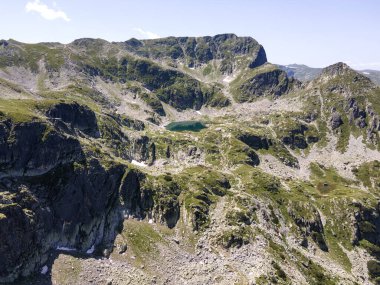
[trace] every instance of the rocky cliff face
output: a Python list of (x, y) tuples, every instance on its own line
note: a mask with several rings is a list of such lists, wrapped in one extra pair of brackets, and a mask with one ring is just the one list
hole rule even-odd
[(43, 174), (61, 164), (73, 162), (81, 159), (83, 155), (80, 144), (76, 139), (68, 138), (52, 129), (50, 125), (37, 122), (28, 122), (16, 124), (9, 120), (2, 122), (0, 126), (2, 138), (1, 145), (1, 157), (2, 177), (19, 175), (20, 176), (29, 176), (37, 174)]
[(118, 208), (120, 183), (126, 168), (120, 165), (102, 166), (100, 161), (89, 156), (87, 151), (83, 150), (81, 144), (76, 135), (99, 136), (94, 113), (84, 106), (57, 104), (48, 110), (47, 115), (53, 120), (53, 124), (46, 122), (34, 122), (16, 123), (9, 120), (1, 121), (2, 136), (1, 147), (1, 216), (0, 227), (3, 238), (0, 247), (1, 262), (0, 267), (1, 281), (11, 281), (20, 276), (26, 276), (38, 270), (47, 259), (50, 251), (61, 247), (85, 251), (94, 245), (111, 246), (122, 218)]
[(146, 40), (140, 41), (133, 39), (126, 41), (124, 47), (129, 51), (145, 57), (161, 60), (167, 58), (185, 64), (191, 68), (197, 67), (208, 63), (213, 60), (217, 60), (222, 61), (219, 70), (223, 73), (230, 74), (236, 66), (236, 58), (239, 56), (248, 56), (251, 61), (248, 65), (252, 68), (257, 67), (267, 62), (266, 54), (264, 49), (258, 42), (251, 38), (247, 37), (238, 37), (233, 34), (223, 34), (212, 37), (197, 37), (199, 38), (186, 37), (176, 38), (172, 37), (154, 40)]
[(46, 262), (51, 251), (68, 248), (74, 250), (85, 252), (93, 246), (107, 248), (111, 246), (116, 235), (116, 231), (120, 226), (122, 215), (118, 211), (118, 188), (123, 172), (123, 167), (114, 167), (106, 170), (95, 160), (91, 160), (88, 165), (78, 169), (78, 165), (70, 164), (58, 167), (43, 175), (24, 178), (15, 177), (2, 179), (2, 205), (1, 210), (2, 218), (0, 227), (5, 236), (1, 243), (1, 252), (2, 260), (0, 265), (1, 281), (11, 281), (20, 276), (26, 276), (39, 270)]
[[(212, 37), (184, 37), (111, 43), (97, 39), (79, 39), (68, 45), (55, 43), (25, 44), (11, 40), (0, 43), (0, 282), (20, 282), (24, 284), (185, 284), (377, 284), (380, 277), (379, 163), (380, 91), (369, 79), (341, 63), (325, 68), (317, 77), (306, 84), (288, 77), (284, 71), (267, 62), (265, 51), (254, 39), (226, 34)], [(172, 121), (179, 128), (164, 128)]]
[[(176, 224), (179, 215), (178, 204), (166, 204), (159, 206), (163, 199), (153, 199), (154, 188), (142, 187), (146, 177), (142, 172), (129, 169), (127, 165), (118, 163), (105, 156), (103, 151), (95, 147), (98, 141), (104, 138), (117, 141), (126, 139), (115, 135), (116, 129), (111, 134), (101, 133), (95, 113), (88, 107), (75, 103), (57, 103), (46, 107), (46, 119), (29, 122), (16, 122), (11, 119), (0, 121), (1, 139), (0, 148), (1, 152), (0, 202), (0, 227), (3, 238), (0, 244), (0, 282), (12, 281), (22, 276), (27, 276), (39, 270), (47, 261), (52, 252), (57, 251), (89, 252), (101, 255), (112, 251), (115, 238), (122, 228), (122, 222), (125, 216), (131, 216), (143, 218), (150, 215), (172, 227)], [(150, 160), (152, 164), (155, 160), (154, 145), (147, 136), (131, 140), (130, 148), (127, 152), (129, 156), (139, 160)]]

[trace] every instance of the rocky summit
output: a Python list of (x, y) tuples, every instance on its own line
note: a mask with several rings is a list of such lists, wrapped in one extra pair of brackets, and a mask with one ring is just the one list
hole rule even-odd
[(319, 71), (309, 80), (299, 81), (277, 66), (268, 62), (264, 48), (253, 38), (224, 34), (211, 37), (173, 37), (151, 40), (130, 39), (124, 42), (109, 42), (99, 39), (79, 39), (69, 44), (51, 43), (26, 44), (12, 40), (0, 40), (0, 283), (15, 284), (248, 284), (380, 284), (380, 88), (363, 74), (356, 72), (344, 63), (338, 63)]

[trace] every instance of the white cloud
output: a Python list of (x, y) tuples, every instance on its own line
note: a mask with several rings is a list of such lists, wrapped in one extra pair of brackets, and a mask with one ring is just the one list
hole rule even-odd
[(144, 30), (140, 28), (135, 28), (134, 30), (136, 31), (144, 37), (150, 39), (160, 38), (160, 36), (159, 35), (149, 31)]
[(39, 14), (45, 19), (47, 20), (51, 20), (62, 19), (68, 22), (70, 19), (66, 14), (64, 11), (50, 8), (39, 0), (34, 0), (33, 2), (31, 1), (26, 4), (25, 9), (28, 12), (35, 12)]

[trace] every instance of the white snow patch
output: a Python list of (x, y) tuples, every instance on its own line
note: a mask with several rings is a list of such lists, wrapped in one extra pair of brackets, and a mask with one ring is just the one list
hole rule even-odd
[(139, 162), (135, 160), (133, 160), (130, 162), (134, 165), (142, 167), (147, 167), (147, 165), (143, 162)]
[(58, 246), (57, 247), (56, 249), (61, 251), (65, 251), (69, 252), (76, 251), (76, 249), (75, 248), (71, 248)]
[(366, 75), (370, 75), (370, 73), (368, 72), (361, 72)]
[(95, 245), (92, 245), (91, 248), (86, 251), (87, 254), (91, 254), (94, 253), (95, 249)]
[(231, 82), (234, 78), (231, 76), (226, 76), (223, 80), (223, 82), (227, 82), (227, 83)]
[(201, 115), (203, 114), (199, 111), (196, 111), (197, 114)]
[(41, 274), (45, 275), (45, 273), (46, 275), (49, 269), (47, 265), (46, 265), (44, 266), (43, 266), (41, 270)]

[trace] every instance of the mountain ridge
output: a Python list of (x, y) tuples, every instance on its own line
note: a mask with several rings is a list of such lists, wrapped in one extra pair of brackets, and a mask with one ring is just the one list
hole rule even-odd
[[(291, 77), (281, 68), (268, 62), (264, 48), (255, 39), (229, 34), (210, 37), (185, 37), (112, 43), (99, 39), (79, 39), (67, 45), (53, 43), (25, 44), (13, 41), (0, 41), (0, 233), (0, 282), (29, 284), (208, 284), (377, 284), (380, 277), (380, 206), (379, 178), (380, 152), (380, 88), (344, 63), (333, 64), (309, 81), (303, 82)], [(177, 128), (167, 127), (172, 122)]]
[[(322, 70), (322, 68), (313, 68), (306, 65), (300, 64), (291, 64), (289, 65), (278, 65), (281, 69), (287, 72), (288, 76), (294, 77), (299, 80), (304, 81), (309, 81), (315, 78)], [(380, 70), (375, 70), (366, 69), (357, 71), (370, 78), (375, 84), (380, 85)]]

